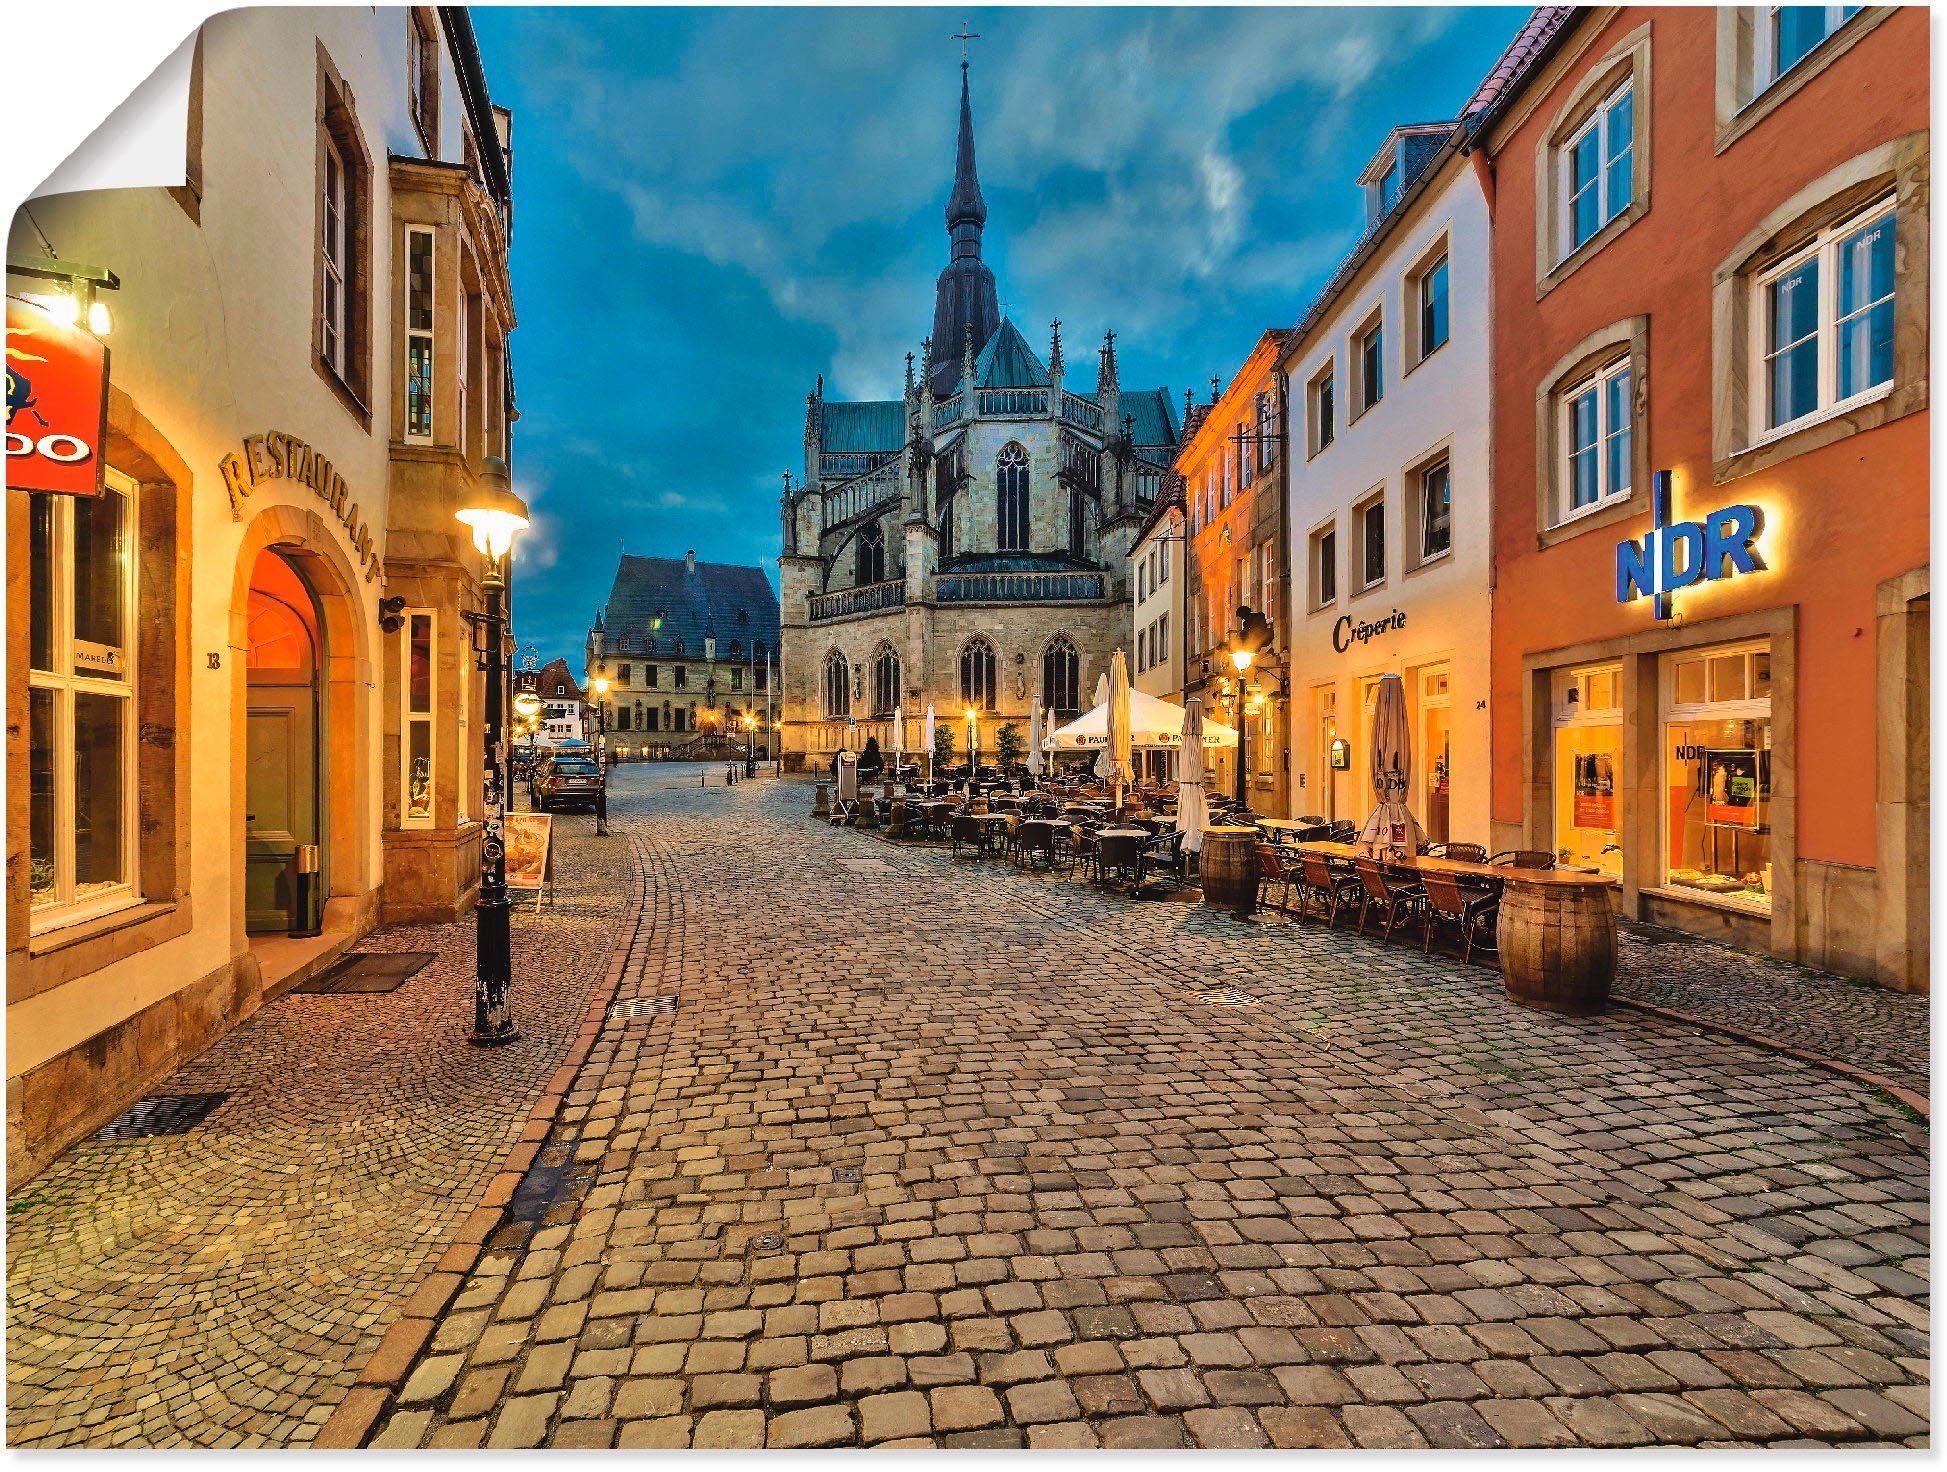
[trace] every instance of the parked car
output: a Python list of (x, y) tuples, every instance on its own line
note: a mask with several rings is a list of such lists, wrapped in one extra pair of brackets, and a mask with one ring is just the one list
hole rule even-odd
[(530, 785), (531, 806), (537, 811), (552, 811), (564, 808), (592, 809), (602, 788), (604, 779), (598, 764), (592, 757), (582, 754), (544, 757), (538, 764)]

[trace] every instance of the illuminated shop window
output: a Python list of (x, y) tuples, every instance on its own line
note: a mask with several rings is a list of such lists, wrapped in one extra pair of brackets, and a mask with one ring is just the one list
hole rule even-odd
[(1664, 880), (1673, 888), (1696, 891), (1769, 912), (1772, 884), (1771, 851), (1772, 751), (1770, 650), (1759, 644), (1669, 655), (1664, 658), (1663, 780)]
[(1623, 747), (1620, 664), (1612, 664), (1558, 672), (1554, 678), (1555, 845), (1558, 860), (1566, 866), (1596, 871), (1618, 881), (1622, 875)]

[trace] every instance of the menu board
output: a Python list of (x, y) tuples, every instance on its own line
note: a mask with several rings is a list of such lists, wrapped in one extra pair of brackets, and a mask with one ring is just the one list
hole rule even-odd
[(504, 816), (506, 885), (509, 890), (541, 890), (551, 868), (551, 815), (543, 813), (509, 813)]

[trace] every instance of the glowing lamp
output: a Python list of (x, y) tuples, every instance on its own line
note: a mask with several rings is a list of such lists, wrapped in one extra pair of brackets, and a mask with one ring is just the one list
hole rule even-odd
[(541, 709), (542, 702), (536, 694), (529, 690), (523, 690), (515, 695), (513, 702), (514, 709), (522, 717), (531, 722)]
[(476, 549), (494, 564), (499, 564), (511, 548), (515, 535), (529, 526), (528, 506), (510, 489), (505, 461), (489, 455), (484, 461), (476, 494), (469, 504), (456, 513), (456, 518), (471, 528)]
[(1237, 671), (1241, 674), (1249, 670), (1254, 660), (1254, 652), (1246, 648), (1235, 648), (1230, 653), (1230, 657)]
[(109, 336), (112, 330), (112, 323), (108, 307), (104, 301), (96, 300), (90, 304), (88, 311), (88, 320), (89, 330), (98, 337)]

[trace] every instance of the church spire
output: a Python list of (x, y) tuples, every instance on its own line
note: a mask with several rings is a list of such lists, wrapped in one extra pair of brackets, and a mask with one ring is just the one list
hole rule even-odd
[(953, 187), (946, 208), (946, 223), (953, 242), (953, 258), (979, 258), (981, 232), (988, 216), (978, 181), (970, 103), (968, 64), (963, 60), (959, 123)]
[[(950, 394), (961, 375), (961, 365), (952, 357), (952, 347), (971, 335), (976, 354), (983, 349), (999, 324), (998, 295), (992, 271), (981, 258), (982, 234), (988, 214), (977, 177), (968, 62), (963, 54), (962, 81), (953, 184), (944, 214), (951, 243), (949, 262), (937, 280), (933, 339), (939, 352), (931, 387), (939, 398)], [(974, 36), (963, 26), (962, 45)]]

